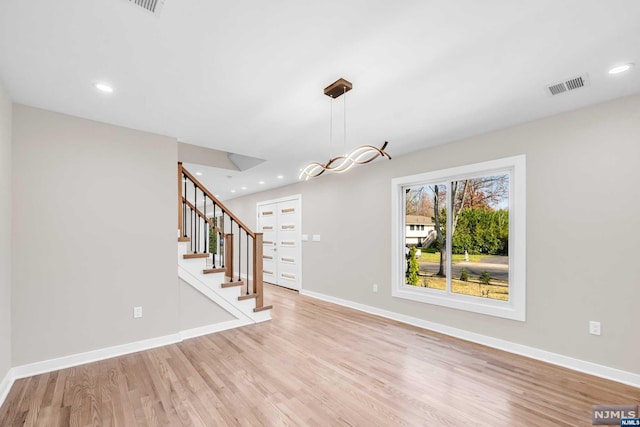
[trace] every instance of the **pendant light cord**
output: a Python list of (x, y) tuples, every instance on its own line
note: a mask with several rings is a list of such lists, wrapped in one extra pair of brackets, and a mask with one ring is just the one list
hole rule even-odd
[(333, 154), (333, 102), (334, 100), (335, 99), (331, 98), (330, 105), (330, 147), (329, 158), (331, 158)]
[[(347, 121), (346, 112), (346, 86), (343, 86), (343, 148), (343, 153), (346, 153), (346, 146), (347, 130), (346, 119)], [(333, 106), (335, 98), (331, 96), (330, 109), (330, 142), (329, 159), (334, 155), (333, 146)], [(343, 155), (342, 153), (339, 155)]]
[(346, 156), (347, 149), (346, 151), (346, 138), (347, 134), (346, 117), (346, 86), (343, 86), (343, 98), (344, 96), (343, 105), (343, 152)]

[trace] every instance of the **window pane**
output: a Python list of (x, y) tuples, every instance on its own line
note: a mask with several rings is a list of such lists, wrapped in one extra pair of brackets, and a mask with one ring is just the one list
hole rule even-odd
[(442, 290), (446, 290), (446, 257), (442, 256), (440, 250), (444, 245), (446, 220), (445, 215), (447, 184), (410, 186), (404, 188), (405, 200), (405, 252), (406, 256), (405, 273), (405, 284), (415, 286)]
[(452, 270), (452, 292), (499, 300), (509, 300), (509, 174), (501, 174), (451, 182), (452, 194)]

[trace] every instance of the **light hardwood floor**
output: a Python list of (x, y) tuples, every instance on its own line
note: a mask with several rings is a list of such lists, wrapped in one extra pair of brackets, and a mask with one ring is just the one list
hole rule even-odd
[(352, 426), (591, 426), (591, 404), (632, 404), (640, 402), (640, 390), (613, 382), (589, 376), (302, 296), (292, 291), (266, 285), (266, 303), (274, 303), (273, 321), (192, 339), (177, 344), (16, 381), (0, 413), (0, 425), (75, 426), (192, 426), (260, 426), (264, 425), (319, 426), (347, 425)]

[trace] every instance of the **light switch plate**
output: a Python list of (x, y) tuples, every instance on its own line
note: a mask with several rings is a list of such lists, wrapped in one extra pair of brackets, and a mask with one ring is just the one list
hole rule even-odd
[(142, 318), (142, 307), (140, 306), (136, 306), (135, 308), (134, 306), (133, 317), (136, 318)]
[(308, 234), (302, 234), (301, 236), (301, 240), (304, 241), (308, 241), (309, 239), (309, 238)]

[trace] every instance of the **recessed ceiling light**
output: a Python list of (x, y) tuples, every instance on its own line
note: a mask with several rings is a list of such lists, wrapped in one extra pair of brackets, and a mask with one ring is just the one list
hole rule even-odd
[(278, 175), (277, 178), (279, 179), (283, 179), (284, 178), (283, 175)]
[(197, 176), (201, 176), (204, 174), (201, 172), (195, 172), (195, 175)]
[(264, 185), (266, 183), (263, 181), (259, 181), (260, 186), (261, 185)]
[(245, 186), (241, 187), (241, 190), (247, 190), (247, 188), (248, 187)]
[(232, 190), (229, 192), (234, 193), (236, 192), (236, 190)]
[(95, 88), (103, 92), (108, 93), (112, 93), (114, 89), (113, 88), (113, 87), (105, 83), (96, 83), (95, 86)]
[(625, 72), (631, 69), (634, 65), (633, 63), (627, 63), (629, 64), (625, 64), (611, 68), (608, 72), (610, 74), (617, 74)]

